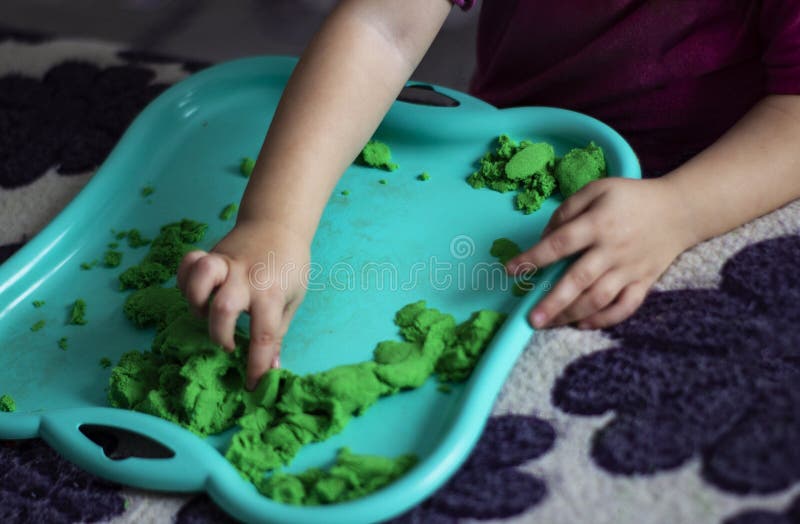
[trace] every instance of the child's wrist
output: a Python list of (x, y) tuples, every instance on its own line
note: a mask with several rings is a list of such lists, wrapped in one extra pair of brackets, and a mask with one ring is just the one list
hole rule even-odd
[(268, 231), (278, 229), (286, 232), (296, 238), (306, 246), (310, 246), (312, 240), (315, 233), (315, 228), (309, 225), (297, 222), (290, 217), (284, 216), (277, 216), (267, 213), (250, 213), (243, 208), (238, 215), (236, 223), (236, 227), (242, 227), (258, 231)]
[(681, 252), (694, 246), (705, 240), (710, 236), (704, 226), (709, 221), (703, 216), (708, 207), (704, 205), (705, 199), (699, 198), (697, 192), (685, 187), (684, 181), (670, 174), (650, 181), (660, 186), (657, 191), (667, 200), (667, 207), (670, 211), (671, 215), (667, 221), (672, 225)]

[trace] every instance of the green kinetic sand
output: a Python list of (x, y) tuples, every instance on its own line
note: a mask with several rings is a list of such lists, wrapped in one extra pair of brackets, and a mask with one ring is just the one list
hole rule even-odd
[(220, 213), (218, 217), (222, 220), (228, 220), (233, 217), (238, 209), (238, 204), (232, 203), (224, 207)]
[[(520, 247), (514, 242), (506, 238), (499, 238), (494, 241), (489, 253), (498, 259), (499, 262), (504, 265), (510, 260), (521, 253)], [(511, 289), (513, 295), (519, 297), (523, 296), (532, 288), (529, 282), (523, 280), (514, 282)]]
[(136, 248), (144, 246), (150, 243), (152, 241), (143, 237), (138, 229), (132, 229), (127, 231), (123, 231), (116, 234), (116, 238), (119, 239), (127, 238), (128, 246), (132, 248)]
[(141, 194), (144, 198), (145, 197), (152, 195), (155, 191), (154, 187), (147, 185), (149, 186), (144, 186), (141, 190)]
[(520, 148), (507, 162), (504, 169), (506, 176), (509, 180), (525, 180), (531, 177), (537, 176), (547, 176), (554, 166), (555, 154), (553, 147), (549, 144), (545, 143), (532, 143)]
[(90, 262), (82, 262), (79, 267), (83, 270), (88, 270), (95, 266), (97, 264), (97, 260), (94, 260)]
[(67, 337), (61, 337), (58, 341), (58, 346), (61, 350), (66, 351), (68, 347), (68, 341)]
[(364, 147), (359, 156), (358, 161), (368, 166), (390, 171), (394, 171), (399, 167), (397, 163), (392, 162), (391, 151), (388, 145), (376, 140), (370, 140)]
[(43, 300), (34, 300), (32, 303), (33, 307), (36, 308), (40, 308), (45, 305), (46, 302)]
[(35, 332), (39, 331), (40, 330), (45, 327), (46, 323), (46, 321), (42, 319), (36, 322), (30, 327), (30, 331)]
[(73, 304), (70, 315), (69, 323), (77, 325), (84, 325), (87, 323), (86, 314), (86, 304), (84, 300), (79, 298)]
[(110, 268), (117, 267), (121, 264), (122, 260), (123, 253), (119, 251), (113, 250), (107, 250), (104, 255), (103, 260), (104, 266)]
[(240, 164), (240, 173), (246, 177), (250, 177), (254, 169), (255, 165), (255, 160), (248, 157), (244, 157)]
[(0, 396), (0, 412), (14, 412), (16, 409), (16, 404), (14, 399), (8, 394), (3, 394), (5, 395)]
[(108, 357), (103, 357), (99, 360), (99, 364), (102, 368), (106, 369), (111, 367), (113, 363), (112, 362)]
[(157, 286), (152, 286), (140, 290), (128, 296), (123, 306), (123, 314), (139, 328), (155, 326), (158, 330), (162, 330), (177, 317), (186, 312), (188, 305), (178, 288), (165, 288)]
[[(156, 334), (149, 352), (132, 351), (123, 355), (110, 376), (109, 399), (112, 406), (145, 412), (173, 421), (200, 435), (218, 433), (238, 423), (241, 429), (234, 435), (225, 457), (265, 495), (277, 494), (305, 504), (324, 503), (353, 498), (385, 485), (410, 467), (409, 458), (400, 458), (380, 476), (362, 481), (350, 474), (350, 483), (341, 487), (339, 478), (347, 468), (367, 471), (376, 466), (375, 458), (345, 454), (343, 462), (326, 473), (306, 472), (299, 481), (284, 475), (285, 483), (263, 476), (289, 463), (304, 444), (322, 441), (340, 432), (353, 417), (362, 414), (381, 397), (422, 385), (434, 372), (444, 381), (465, 380), (506, 316), (492, 311), (480, 311), (458, 326), (453, 317), (430, 308), (421, 301), (402, 308), (394, 318), (403, 340), (379, 342), (374, 352), (374, 360), (334, 368), (323, 372), (300, 376), (285, 369), (276, 369), (267, 373), (253, 392), (244, 390), (247, 340), (245, 333), (236, 333), (236, 350), (229, 354), (209, 339), (207, 323), (192, 316), (178, 290), (150, 287), (134, 292), (126, 301), (123, 312), (138, 327), (156, 326)], [(319, 479), (320, 487), (311, 486), (312, 479)]]
[[(515, 206), (525, 214), (529, 214), (539, 209), (545, 200), (550, 197), (557, 187), (562, 191), (575, 191), (590, 181), (605, 175), (605, 164), (602, 150), (592, 142), (586, 149), (573, 149), (561, 160), (556, 159), (553, 147), (546, 143), (536, 143), (526, 140), (517, 143), (507, 135), (500, 135), (494, 152), (487, 152), (479, 161), (479, 168), (466, 179), (473, 188), (488, 188), (498, 192), (517, 191)], [(603, 169), (597, 170), (598, 155)]]
[(426, 181), (430, 179), (430, 177), (429, 173), (425, 172), (424, 172), (417, 176), (418, 181), (419, 180), (422, 181)]
[(514, 283), (511, 290), (513, 295), (517, 297), (521, 297), (527, 294), (533, 288), (530, 282), (523, 281), (519, 281)]
[(505, 238), (499, 238), (494, 241), (490, 250), (490, 254), (498, 259), (499, 262), (504, 265), (508, 263), (508, 261), (520, 254), (521, 250), (517, 244), (509, 239)]
[(558, 182), (559, 190), (566, 199), (591, 181), (599, 179), (606, 175), (606, 163), (602, 149), (592, 141), (586, 148), (575, 148), (568, 152), (557, 164), (555, 170), (555, 177)]
[(125, 270), (119, 277), (121, 289), (141, 289), (151, 285), (163, 283), (176, 273), (179, 263), (185, 254), (194, 249), (193, 244), (201, 240), (205, 235), (207, 228), (206, 224), (187, 219), (183, 219), (179, 222), (170, 223), (162, 227), (158, 236), (150, 242), (150, 250), (140, 263)]
[(384, 487), (403, 475), (416, 464), (417, 460), (413, 455), (403, 455), (393, 459), (377, 456), (353, 454), (348, 448), (343, 448), (339, 451), (334, 465), (327, 471), (315, 467), (296, 476), (279, 472), (274, 474), (264, 483), (263, 490), (266, 496), (279, 502), (296, 505), (316, 505), (338, 503), (361, 497)]

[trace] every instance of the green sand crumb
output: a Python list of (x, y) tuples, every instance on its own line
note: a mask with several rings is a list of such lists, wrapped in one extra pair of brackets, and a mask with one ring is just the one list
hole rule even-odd
[[(489, 253), (498, 259), (499, 262), (504, 265), (510, 260), (522, 252), (520, 247), (514, 242), (506, 238), (499, 238), (494, 241)], [(511, 289), (512, 294), (517, 297), (524, 296), (531, 288), (531, 283), (523, 279), (514, 282)]]
[(89, 270), (93, 267), (97, 265), (98, 261), (97, 260), (93, 260), (90, 262), (82, 262), (79, 267), (83, 270)]
[(348, 196), (350, 195), (350, 191), (348, 190), (342, 190), (341, 193), (342, 196)]
[(14, 398), (7, 394), (3, 394), (5, 395), (0, 396), (0, 412), (14, 412), (16, 409), (16, 404)]
[(254, 169), (255, 165), (255, 160), (248, 157), (244, 157), (240, 164), (240, 173), (246, 177), (250, 177)]
[(85, 317), (86, 311), (86, 304), (84, 300), (79, 298), (74, 303), (71, 310), (69, 323), (77, 325), (84, 325), (88, 322)]
[(36, 300), (32, 301), (33, 308), (40, 308), (45, 305), (46, 302), (43, 300)]
[(388, 181), (385, 179), (380, 179), (379, 182), (379, 184), (384, 185), (388, 184)]
[(123, 314), (140, 329), (155, 326), (162, 331), (166, 326), (187, 310), (188, 304), (178, 288), (163, 288), (159, 286), (151, 286), (130, 294), (123, 305)]
[(132, 229), (127, 232), (127, 236), (128, 246), (132, 248), (136, 248), (144, 246), (150, 244), (152, 240), (143, 237), (138, 229)]
[(544, 176), (549, 175), (554, 166), (555, 154), (553, 147), (547, 143), (533, 143), (519, 149), (508, 161), (505, 165), (504, 170), (508, 179), (513, 180), (526, 180), (533, 176)]
[(218, 217), (222, 220), (228, 220), (233, 217), (236, 212), (238, 208), (238, 204), (232, 203), (224, 207), (220, 213)]
[(103, 357), (99, 360), (99, 364), (102, 368), (106, 369), (112, 366), (112, 361), (107, 357)]
[(119, 243), (117, 242), (112, 242), (106, 245), (110, 249), (116, 249), (119, 247)]
[(116, 231), (112, 229), (111, 232), (117, 240), (121, 240), (123, 239), (127, 236), (128, 232), (124, 231), (116, 232)]
[(452, 389), (449, 385), (445, 384), (439, 384), (437, 387), (437, 391), (447, 394), (451, 393)]
[(399, 166), (395, 163), (391, 161), (391, 151), (388, 145), (382, 142), (375, 140), (370, 140), (363, 148), (357, 160), (364, 165), (389, 171), (395, 171)]
[(103, 260), (104, 266), (110, 268), (117, 267), (121, 264), (123, 253), (119, 251), (112, 250), (108, 250), (104, 253)]
[(39, 331), (40, 330), (45, 327), (46, 323), (45, 319), (41, 319), (36, 322), (30, 327), (30, 331), (35, 332)]
[(488, 152), (478, 160), (479, 168), (466, 179), (474, 189), (487, 188), (500, 192), (517, 191), (515, 199), (515, 207), (527, 215), (539, 209), (557, 188), (566, 198), (592, 180), (605, 175), (605, 163), (602, 150), (592, 142), (584, 149), (572, 149), (563, 159), (556, 159), (552, 145), (543, 142), (535, 143), (524, 139), (518, 143), (504, 134), (498, 137), (494, 151)]
[(153, 186), (147, 185), (148, 186), (144, 186), (141, 190), (141, 194), (143, 197), (147, 197), (153, 194), (155, 190)]
[(588, 146), (584, 148), (576, 148), (569, 151), (557, 164), (555, 170), (555, 177), (558, 182), (559, 190), (566, 199), (591, 181), (599, 179), (606, 175), (606, 163), (602, 149), (592, 141)]
[(419, 180), (422, 181), (426, 181), (430, 179), (430, 177), (429, 173), (425, 172), (424, 172), (417, 176), (418, 181)]
[(68, 341), (67, 337), (61, 337), (58, 341), (58, 346), (61, 350), (66, 351), (68, 347)]
[(535, 143), (525, 140), (518, 143), (504, 134), (498, 137), (495, 151), (487, 153), (479, 159), (479, 168), (467, 178), (467, 182), (475, 189), (488, 188), (499, 192), (518, 191), (515, 201), (517, 209), (529, 214), (539, 209), (544, 201), (548, 199), (557, 186), (552, 173), (554, 165), (554, 153), (551, 145), (544, 143)]
[(119, 277), (121, 289), (141, 289), (156, 284), (163, 283), (175, 274), (179, 264), (184, 255), (195, 248), (193, 244), (201, 240), (205, 235), (207, 228), (206, 224), (187, 219), (183, 219), (179, 222), (170, 223), (162, 227), (158, 236), (150, 242), (150, 248), (147, 254), (139, 264), (129, 267)]
[(511, 290), (513, 295), (517, 297), (521, 297), (527, 294), (532, 288), (532, 284), (524, 280), (522, 281), (518, 281), (514, 283)]
[(316, 468), (312, 468), (298, 475), (277, 472), (261, 483), (264, 494), (277, 502), (295, 505), (319, 505), (339, 503), (355, 499), (381, 489), (406, 473), (418, 462), (414, 455), (404, 455), (394, 458), (354, 454), (347, 448), (341, 448), (338, 453), (335, 463), (327, 471)]
[(504, 265), (508, 263), (508, 261), (520, 254), (522, 249), (514, 242), (507, 238), (499, 238), (494, 241), (490, 250), (490, 254), (498, 259), (499, 262)]
[[(123, 355), (112, 371), (109, 386), (109, 400), (112, 406), (152, 414), (174, 422), (200, 435), (215, 434), (238, 424), (240, 429), (233, 437), (226, 456), (245, 478), (253, 482), (261, 493), (283, 497), (295, 497), (264, 478), (264, 474), (288, 464), (305, 444), (322, 441), (340, 432), (353, 417), (362, 414), (381, 397), (420, 386), (435, 372), (442, 381), (459, 381), (467, 378), (506, 316), (492, 311), (480, 311), (459, 325), (452, 316), (427, 307), (423, 301), (403, 307), (394, 317), (403, 340), (383, 341), (376, 346), (372, 360), (302, 376), (285, 369), (273, 369), (266, 374), (253, 392), (244, 391), (247, 339), (243, 332), (236, 333), (236, 349), (229, 354), (209, 339), (207, 323), (188, 312), (186, 303), (178, 290), (151, 287), (131, 293), (122, 311), (139, 327), (156, 326), (156, 334), (149, 352), (132, 351)], [(313, 486), (302, 481), (288, 481), (303, 488), (299, 504), (323, 503), (328, 484), (340, 482), (315, 472)], [(343, 497), (356, 497), (366, 493), (346, 486), (335, 490)], [(366, 468), (371, 460), (352, 459)], [(369, 483), (370, 489), (377, 489), (380, 485)]]

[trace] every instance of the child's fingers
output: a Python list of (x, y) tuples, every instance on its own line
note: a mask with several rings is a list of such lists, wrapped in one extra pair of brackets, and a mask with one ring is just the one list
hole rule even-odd
[(226, 282), (215, 295), (210, 305), (209, 312), (209, 336), (215, 342), (222, 345), (228, 351), (235, 349), (235, 342), (234, 335), (236, 322), (241, 312), (247, 309), (250, 301), (249, 290), (247, 283), (243, 283), (232, 273)]
[(251, 306), (250, 312), (251, 320), (251, 339), (248, 354), (247, 377), (247, 388), (253, 390), (262, 376), (272, 367), (280, 367), (279, 356), (282, 338), (285, 330), (283, 326), (284, 302), (282, 298), (270, 298), (266, 297), (259, 297)]
[(582, 329), (598, 329), (616, 324), (624, 320), (634, 313), (641, 304), (646, 296), (648, 290), (648, 286), (640, 282), (636, 282), (628, 285), (611, 305), (604, 309), (579, 322), (578, 327)]
[(590, 246), (595, 240), (594, 228), (590, 220), (584, 219), (577, 219), (563, 225), (543, 238), (530, 249), (509, 261), (507, 265), (508, 272), (512, 275), (518, 276), (525, 272), (529, 272), (531, 268), (541, 268), (580, 251)]
[(596, 198), (598, 193), (597, 186), (589, 184), (562, 202), (559, 206), (553, 213), (548, 223), (542, 232), (542, 237), (581, 214), (589, 208)]
[(180, 263), (177, 274), (177, 283), (179, 288), (184, 295), (186, 294), (186, 288), (189, 271), (197, 260), (207, 255), (207, 252), (200, 250), (195, 250), (187, 253), (183, 258)]
[(186, 271), (184, 294), (194, 314), (198, 316), (205, 316), (209, 298), (213, 290), (224, 283), (228, 276), (229, 270), (227, 261), (218, 255), (212, 254), (207, 254), (197, 259)]
[(614, 301), (627, 282), (622, 272), (611, 270), (600, 277), (591, 287), (587, 289), (579, 296), (553, 321), (553, 325), (560, 325), (567, 324), (585, 319), (602, 310)]
[(551, 292), (546, 295), (542, 300), (530, 313), (529, 318), (532, 325), (536, 328), (542, 328), (559, 315), (563, 309), (570, 305), (583, 291), (593, 285), (596, 280), (608, 270), (609, 262), (606, 257), (594, 250), (592, 250), (576, 261)]

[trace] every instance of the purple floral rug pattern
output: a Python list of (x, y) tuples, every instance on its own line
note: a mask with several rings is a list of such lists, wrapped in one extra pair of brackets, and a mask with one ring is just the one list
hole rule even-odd
[(437, 523), (454, 523), (463, 518), (486, 519), (508, 518), (519, 514), (539, 503), (547, 494), (547, 488), (543, 480), (519, 470), (518, 466), (542, 456), (552, 448), (556, 437), (554, 428), (547, 422), (534, 416), (506, 415), (490, 418), (479, 442), (466, 462), (447, 484), (418, 507), (390, 522), (398, 524)]
[(797, 497), (787, 509), (783, 512), (777, 512), (762, 510), (749, 510), (725, 520), (724, 524), (800, 524), (800, 497)]
[(8, 189), (28, 184), (43, 174), (48, 168), (56, 166), (59, 174), (79, 174), (98, 168), (134, 117), (167, 86), (160, 84), (151, 84), (154, 74), (150, 69), (129, 65), (102, 68), (91, 63), (79, 61), (65, 61), (49, 69), (41, 79), (13, 73), (0, 77), (0, 133), (4, 137), (0, 144), (0, 186)]
[(44, 443), (38, 439), (13, 443), (0, 443), (0, 523), (31, 523), (70, 524), (74, 522), (92, 522), (108, 519), (123, 513), (125, 501), (120, 494), (120, 486), (94, 477), (61, 458)]
[(795, 267), (800, 257), (800, 236), (771, 239), (750, 246), (728, 260), (722, 269), (720, 288), (667, 291), (651, 294), (636, 315), (608, 332), (619, 342), (619, 346), (583, 357), (569, 365), (554, 387), (553, 402), (562, 409), (573, 414), (594, 415), (614, 411), (614, 419), (594, 435), (591, 453), (596, 464), (615, 474), (645, 474), (677, 467), (696, 455), (702, 458), (704, 478), (721, 489), (739, 493), (774, 493), (800, 480), (800, 274)]

